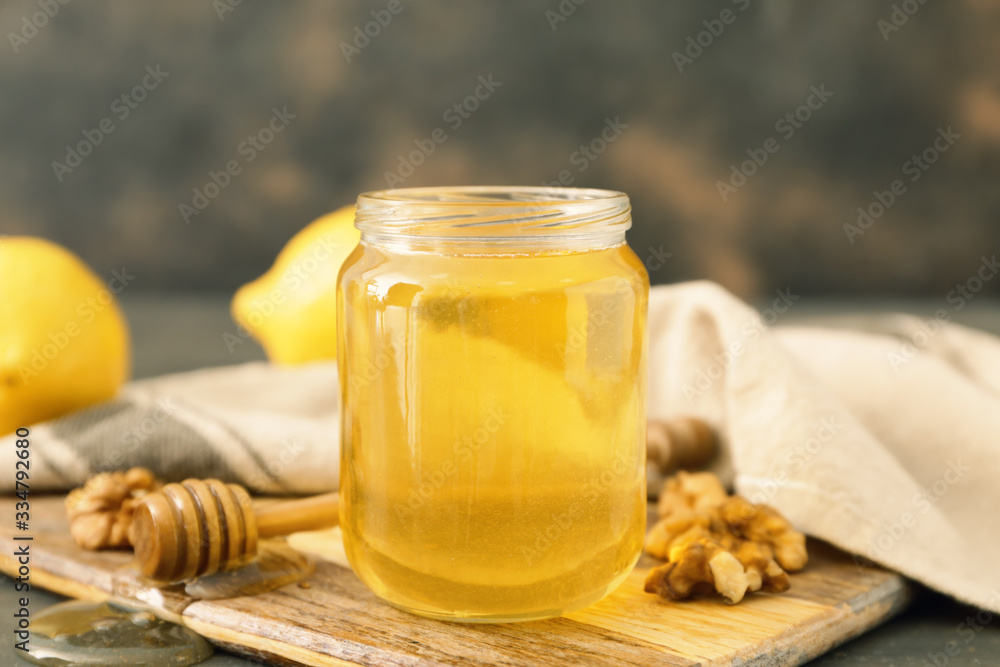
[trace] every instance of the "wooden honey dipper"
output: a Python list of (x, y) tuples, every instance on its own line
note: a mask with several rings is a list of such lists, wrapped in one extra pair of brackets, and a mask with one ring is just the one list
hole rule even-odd
[(258, 538), (285, 535), (299, 531), (332, 527), (338, 524), (339, 494), (331, 493), (297, 500), (283, 501), (255, 509), (248, 493), (243, 487), (213, 479), (205, 480), (188, 479), (180, 483), (167, 484), (158, 491), (145, 496), (136, 506), (129, 535), (141, 571), (145, 576), (162, 581), (180, 581), (238, 567), (256, 556)]

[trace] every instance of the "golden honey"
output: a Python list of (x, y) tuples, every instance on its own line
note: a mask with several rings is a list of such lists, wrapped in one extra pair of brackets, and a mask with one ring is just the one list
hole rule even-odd
[[(593, 191), (525, 189), (510, 190), (477, 188), (373, 193), (374, 201), (358, 200), (362, 242), (343, 266), (338, 295), (342, 423), (341, 508), (345, 548), (355, 572), (382, 598), (413, 613), (450, 620), (509, 621), (551, 617), (598, 601), (622, 581), (639, 557), (645, 526), (645, 323), (648, 279), (642, 265), (622, 239), (628, 213), (625, 195)], [(396, 223), (381, 210), (386, 201), (408, 198), (414, 212)], [(581, 222), (580, 201), (598, 222)]]

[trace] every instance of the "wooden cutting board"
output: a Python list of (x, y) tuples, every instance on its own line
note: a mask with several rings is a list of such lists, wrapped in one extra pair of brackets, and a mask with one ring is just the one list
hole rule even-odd
[(470, 625), (435, 621), (410, 615), (380, 602), (349, 569), (336, 531), (298, 534), (289, 541), (298, 548), (323, 553), (315, 573), (307, 578), (307, 588), (296, 584), (256, 596), (221, 600), (194, 600), (180, 588), (156, 589), (143, 584), (131, 573), (129, 552), (87, 552), (76, 547), (69, 535), (61, 497), (31, 497), (30, 532), (13, 530), (14, 498), (0, 499), (0, 553), (0, 569), (15, 577), (19, 565), (11, 556), (24, 542), (12, 538), (31, 534), (30, 583), (72, 597), (96, 600), (116, 598), (128, 604), (150, 607), (166, 618), (187, 625), (221, 647), (241, 655), (282, 665), (544, 665), (549, 666), (612, 665), (688, 666), (731, 665), (780, 666), (800, 664), (881, 623), (906, 607), (914, 591), (902, 576), (877, 568), (857, 567), (850, 557), (820, 542), (810, 542), (810, 566), (792, 577), (792, 590), (782, 595), (754, 594), (735, 607), (713, 599), (668, 603), (641, 591), (647, 570), (658, 563), (645, 555), (627, 581), (608, 598), (588, 608), (557, 619), (504, 625)]

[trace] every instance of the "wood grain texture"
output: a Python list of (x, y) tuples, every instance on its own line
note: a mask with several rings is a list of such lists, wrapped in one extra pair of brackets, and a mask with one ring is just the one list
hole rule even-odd
[(338, 525), (339, 519), (339, 494), (335, 492), (299, 499), (272, 503), (254, 510), (259, 537), (269, 537), (285, 535), (295, 532), (327, 528)]
[[(671, 667), (753, 664), (762, 667), (799, 665), (891, 617), (907, 605), (913, 590), (901, 576), (878, 568), (858, 568), (850, 557), (821, 543), (810, 543), (811, 563), (804, 572), (792, 576), (792, 590), (783, 595), (753, 594), (736, 607), (711, 599), (667, 603), (641, 591), (646, 571), (657, 563), (645, 556), (623, 585), (611, 596), (588, 608), (557, 619), (506, 625), (485, 625), (446, 623), (417, 617), (380, 602), (348, 568), (335, 531), (296, 534), (289, 542), (298, 548), (318, 552), (324, 559), (307, 581), (308, 587), (293, 585), (255, 596), (222, 600), (194, 600), (179, 586), (159, 588), (139, 575), (128, 552), (85, 552), (70, 539), (60, 497), (32, 499), (32, 583), (67, 595), (92, 599), (114, 598), (153, 609), (166, 618), (184, 623), (226, 650), (281, 665), (512, 665), (653, 665)], [(0, 554), (13, 554), (15, 544), (11, 527), (0, 524)], [(0, 567), (10, 575), (17, 569), (10, 555), (0, 555)], [(2, 499), (0, 506), (12, 517), (14, 499)]]

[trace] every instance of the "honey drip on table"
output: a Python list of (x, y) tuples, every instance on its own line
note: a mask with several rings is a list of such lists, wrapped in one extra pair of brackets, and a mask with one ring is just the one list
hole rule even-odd
[[(183, 626), (160, 619), (151, 612), (134, 609), (112, 602), (69, 601), (48, 607), (31, 620), (29, 651), (24, 657), (34, 663), (54, 667), (77, 665), (125, 666), (130, 665), (172, 665), (176, 667), (198, 664), (212, 655), (212, 648), (201, 636)], [(197, 578), (185, 583), (165, 583), (143, 579), (131, 564), (119, 572), (133, 584), (120, 580), (116, 589), (119, 594), (147, 604), (156, 598), (155, 592), (183, 586), (186, 594), (195, 599), (210, 600), (257, 595), (302, 581), (316, 570), (316, 559), (291, 548), (282, 539), (260, 541), (258, 555), (240, 568)], [(136, 580), (142, 585), (135, 589)]]
[(260, 542), (258, 553), (256, 557), (238, 569), (216, 573), (194, 579), (185, 585), (185, 592), (192, 597), (204, 600), (220, 599), (255, 595), (271, 591), (302, 580), (314, 572), (316, 567), (315, 559), (291, 548), (282, 540), (268, 540)]
[(134, 665), (171, 665), (175, 667), (184, 667), (202, 662), (213, 654), (213, 649), (200, 635), (180, 625), (159, 619), (150, 612), (133, 609), (107, 602), (70, 601), (54, 605), (38, 613), (32, 620), (30, 631), (29, 652), (20, 654), (30, 662), (51, 667), (77, 665), (98, 665), (106, 667)]
[(164, 601), (160, 592), (181, 593), (197, 600), (209, 600), (251, 596), (269, 592), (303, 580), (316, 570), (316, 559), (289, 546), (284, 538), (260, 540), (256, 556), (238, 568), (184, 581), (164, 582), (142, 576), (133, 561), (121, 568), (115, 584), (116, 597), (128, 600), (136, 600), (146, 605), (168, 608), (178, 614), (186, 604), (181, 599), (177, 602), (183, 606), (170, 608)]

